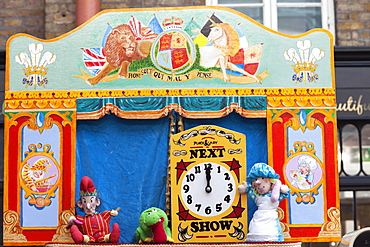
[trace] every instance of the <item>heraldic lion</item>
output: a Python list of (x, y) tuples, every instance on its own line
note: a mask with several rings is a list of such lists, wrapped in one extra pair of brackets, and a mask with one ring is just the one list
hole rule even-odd
[[(141, 38), (137, 39), (128, 24), (123, 24), (114, 28), (110, 33), (107, 38), (105, 46), (104, 46), (107, 63), (102, 69), (99, 74), (91, 78), (87, 79), (87, 83), (91, 85), (96, 85), (106, 76), (112, 71), (119, 68), (118, 75), (121, 78), (125, 79), (128, 74), (128, 69), (130, 65), (131, 61), (142, 59), (147, 57), (150, 51), (151, 46), (154, 40), (153, 34), (149, 39)], [(141, 36), (145, 36), (145, 32), (144, 27), (141, 31)]]

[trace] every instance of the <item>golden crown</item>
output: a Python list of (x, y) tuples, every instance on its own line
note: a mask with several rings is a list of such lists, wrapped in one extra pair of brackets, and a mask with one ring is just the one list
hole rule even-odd
[(80, 197), (87, 196), (96, 196), (98, 195), (98, 191), (96, 189), (93, 191), (80, 191), (79, 193)]
[(167, 18), (163, 20), (162, 25), (163, 27), (167, 29), (172, 28), (182, 28), (182, 25), (184, 22), (182, 18), (177, 18), (173, 16), (171, 18)]
[(302, 71), (306, 71), (315, 72), (318, 65), (317, 64), (309, 63), (303, 62), (305, 63), (297, 63), (293, 65), (292, 66), (292, 67), (297, 75), (299, 73)]
[(47, 74), (48, 70), (47, 68), (43, 67), (35, 66), (31, 66), (33, 67), (28, 67), (25, 69), (23, 69), (25, 75), (27, 76), (35, 74), (38, 74), (44, 76)]

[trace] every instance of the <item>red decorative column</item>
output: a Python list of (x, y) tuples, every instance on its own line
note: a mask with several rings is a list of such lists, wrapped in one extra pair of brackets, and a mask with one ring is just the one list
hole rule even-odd
[(93, 16), (100, 11), (100, 0), (76, 0), (76, 26), (78, 26), (82, 24), (88, 20)]

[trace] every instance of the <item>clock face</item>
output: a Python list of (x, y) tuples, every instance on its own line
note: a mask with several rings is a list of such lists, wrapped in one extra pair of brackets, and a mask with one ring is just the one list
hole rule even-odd
[(201, 125), (172, 136), (170, 144), (170, 161), (171, 219), (172, 233), (175, 243), (202, 243), (217, 242), (221, 243), (232, 242), (242, 242), (247, 232), (247, 201), (245, 193), (239, 194), (236, 187), (246, 178), (246, 138), (243, 134), (216, 126), (208, 125)]
[(232, 204), (234, 202), (236, 185), (234, 177), (229, 170), (225, 167), (223, 165), (211, 162), (203, 162), (205, 163), (200, 163), (190, 168), (183, 178), (181, 186), (181, 192), (182, 200), (189, 210), (201, 216), (210, 217), (224, 213)]

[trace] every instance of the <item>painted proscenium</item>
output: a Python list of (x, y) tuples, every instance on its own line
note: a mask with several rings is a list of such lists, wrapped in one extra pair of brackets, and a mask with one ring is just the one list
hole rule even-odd
[[(285, 35), (269, 29), (241, 13), (225, 7), (196, 6), (192, 7), (131, 9), (102, 11), (76, 29), (51, 40), (44, 40), (25, 34), (14, 35), (7, 41), (4, 113), (4, 195), (4, 246), (37, 246), (51, 242), (67, 242), (73, 240), (66, 228), (68, 218), (73, 215), (76, 193), (76, 179), (85, 175), (82, 171), (88, 171), (95, 181), (119, 181), (126, 177), (141, 182), (144, 173), (131, 171), (126, 165), (158, 174), (146, 178), (156, 185), (149, 190), (144, 186), (116, 186), (114, 194), (103, 203), (128, 207), (120, 241), (126, 243), (133, 242), (133, 229), (137, 228), (138, 215), (151, 203), (165, 201), (173, 194), (167, 193), (164, 178), (168, 179), (168, 136), (172, 135), (176, 125), (183, 133), (170, 146), (173, 165), (172, 181), (182, 182), (175, 188), (182, 197), (173, 197), (170, 204), (159, 207), (172, 212), (171, 223), (177, 222), (178, 232), (172, 236), (176, 242), (197, 241), (197, 235), (206, 243), (217, 241), (211, 235), (243, 243), (248, 223), (246, 212), (252, 216), (253, 208), (239, 195), (230, 190), (243, 181), (243, 175), (253, 164), (248, 160), (257, 153), (258, 162), (268, 163), (291, 189), (290, 198), (279, 204), (278, 212), (283, 234), (287, 241), (320, 242), (340, 242), (340, 221), (337, 155), (336, 104), (334, 73), (333, 36), (327, 31), (318, 28), (296, 36)], [(246, 148), (237, 148), (239, 138), (225, 138), (235, 132), (245, 135)], [(116, 115), (97, 121), (89, 121), (85, 128), (77, 128), (77, 121), (99, 119), (110, 113)], [(109, 162), (101, 162), (101, 156), (112, 162), (119, 159), (120, 171), (114, 173)], [(199, 210), (185, 198), (189, 192), (202, 206)], [(91, 148), (80, 148), (80, 139), (91, 138)], [(107, 148), (103, 143), (112, 143), (112, 136), (120, 140), (119, 144)], [(99, 143), (96, 135), (86, 135), (91, 129), (102, 136)], [(111, 186), (102, 186), (107, 194), (112, 193)], [(212, 198), (212, 206), (203, 198), (204, 194)], [(202, 184), (202, 193), (197, 194), (196, 184)], [(223, 202), (218, 201), (217, 191), (222, 194)], [(196, 183), (185, 178), (194, 175)], [(190, 224), (188, 230), (181, 220)], [(224, 230), (221, 236), (217, 234), (220, 228)], [(84, 163), (84, 156), (92, 160)], [(206, 128), (195, 127), (195, 122)], [(109, 172), (108, 176), (102, 176), (102, 172)], [(213, 129), (213, 123), (221, 123)]]
[[(139, 96), (162, 96), (161, 90), (179, 90), (184, 95), (193, 95), (184, 89), (205, 89), (220, 88), (224, 89), (301, 88), (334, 88), (334, 82), (331, 59), (333, 39), (330, 33), (322, 29), (312, 30), (298, 36), (290, 36), (272, 31), (237, 11), (221, 7), (188, 7), (182, 8), (107, 10), (100, 12), (93, 18), (74, 30), (59, 37), (49, 40), (42, 40), (22, 33), (11, 37), (8, 42), (7, 62), (10, 66), (7, 72), (6, 91), (16, 91), (101, 90), (135, 90)], [(145, 89), (155, 90), (149, 95), (142, 94)]]

